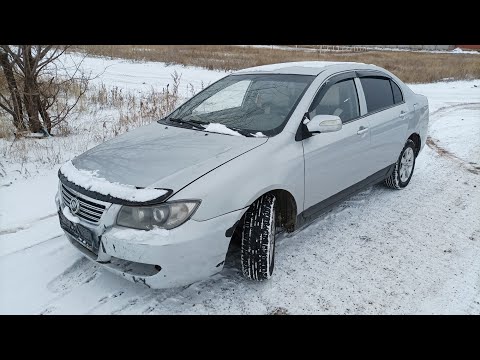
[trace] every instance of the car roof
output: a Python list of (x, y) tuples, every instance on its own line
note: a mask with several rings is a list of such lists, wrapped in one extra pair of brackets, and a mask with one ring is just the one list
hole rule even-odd
[(354, 62), (344, 62), (322, 61), (304, 61), (300, 62), (291, 62), (271, 64), (248, 68), (234, 72), (233, 74), (250, 74), (254, 73), (279, 74), (317, 75), (326, 70), (329, 69), (341, 71), (348, 70), (361, 69), (384, 70), (374, 65)]

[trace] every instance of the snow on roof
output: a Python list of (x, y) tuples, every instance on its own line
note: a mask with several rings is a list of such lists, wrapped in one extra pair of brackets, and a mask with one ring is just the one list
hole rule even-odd
[(317, 75), (328, 67), (338, 65), (365, 65), (367, 64), (352, 62), (344, 62), (322, 61), (305, 61), (301, 62), (291, 62), (272, 64), (265, 65), (243, 69), (234, 73), (239, 74), (256, 72), (277, 73), (292, 74), (313, 75)]

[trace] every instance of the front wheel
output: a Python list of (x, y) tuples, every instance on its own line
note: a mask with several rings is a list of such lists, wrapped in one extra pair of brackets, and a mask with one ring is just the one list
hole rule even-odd
[(414, 169), (415, 165), (415, 143), (411, 140), (407, 140), (407, 141), (395, 165), (394, 171), (392, 173), (389, 177), (385, 179), (385, 185), (391, 188), (396, 189), (402, 189), (406, 187), (409, 183), (413, 174)]
[(241, 254), (241, 262), (243, 275), (252, 280), (262, 281), (270, 278), (273, 272), (274, 266), (275, 238), (275, 208), (276, 198), (271, 193), (263, 196), (250, 206), (245, 215), (244, 223), (242, 231)]

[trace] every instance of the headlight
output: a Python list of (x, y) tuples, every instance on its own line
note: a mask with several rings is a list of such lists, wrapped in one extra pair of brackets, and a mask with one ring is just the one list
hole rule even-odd
[(190, 218), (198, 207), (201, 202), (197, 200), (186, 200), (160, 204), (155, 206), (141, 207), (122, 206), (117, 217), (117, 224), (121, 226), (144, 230), (152, 230), (155, 226), (166, 229), (172, 229), (182, 224)]

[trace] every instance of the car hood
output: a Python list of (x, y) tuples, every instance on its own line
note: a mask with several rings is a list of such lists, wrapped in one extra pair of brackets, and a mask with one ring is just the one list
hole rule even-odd
[(97, 176), (112, 182), (140, 187), (149, 187), (170, 189), (177, 191), (208, 172), (238, 156), (265, 143), (269, 138), (259, 138), (239, 136), (232, 136), (163, 125), (155, 122), (149, 125), (138, 128), (95, 147), (72, 160), (74, 165), (79, 170), (97, 171)]

